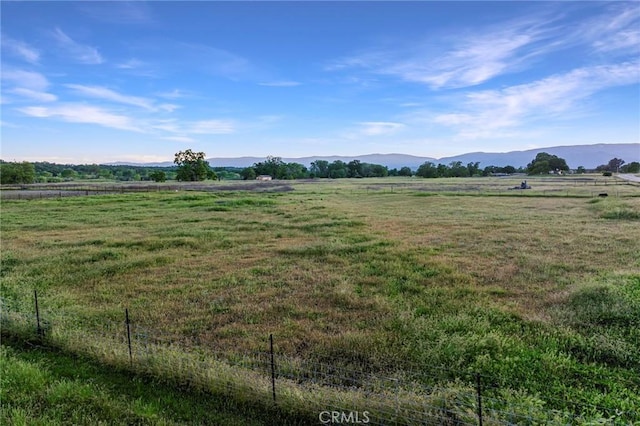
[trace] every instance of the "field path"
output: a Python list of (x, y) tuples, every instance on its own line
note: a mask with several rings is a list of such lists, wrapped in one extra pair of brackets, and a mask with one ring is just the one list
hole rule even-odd
[(615, 176), (621, 179), (629, 181), (636, 182), (640, 183), (640, 176), (638, 176), (631, 174), (619, 174)]

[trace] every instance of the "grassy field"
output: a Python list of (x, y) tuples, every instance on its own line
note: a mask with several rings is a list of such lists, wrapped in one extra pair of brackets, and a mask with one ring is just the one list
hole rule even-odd
[(575, 410), (588, 417), (610, 417), (615, 410), (628, 411), (640, 406), (640, 224), (640, 188), (600, 177), (529, 178), (533, 190), (507, 190), (520, 184), (520, 178), (437, 179), (431, 180), (406, 178), (292, 182), (288, 186), (239, 182), (211, 183), (194, 191), (156, 192), (2, 202), (2, 298), (30, 310), (34, 288), (41, 296), (44, 311), (76, 318), (77, 327), (93, 328), (107, 321), (120, 321), (126, 307), (135, 321), (168, 341), (182, 341), (228, 355), (267, 349), (269, 333), (273, 333), (278, 353), (348, 368), (362, 368), (390, 376), (419, 371), (425, 385), (444, 384), (476, 372), (492, 379), (489, 391), (503, 398)]

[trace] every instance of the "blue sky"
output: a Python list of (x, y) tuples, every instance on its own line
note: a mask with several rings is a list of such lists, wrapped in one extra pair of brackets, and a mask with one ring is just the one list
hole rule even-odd
[(171, 161), (176, 151), (190, 148), (211, 157), (268, 156), (288, 157), (400, 153), (439, 158), (474, 151), (501, 152), (559, 145), (640, 142), (640, 2), (91, 2), (1, 2), (2, 36), (1, 158), (7, 161), (48, 161), (61, 163), (142, 162)]

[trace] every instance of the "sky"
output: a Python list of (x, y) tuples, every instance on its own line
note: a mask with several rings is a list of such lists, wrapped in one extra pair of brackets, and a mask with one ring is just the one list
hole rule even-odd
[(74, 164), (172, 161), (176, 152), (191, 149), (210, 157), (275, 156), (286, 158), (339, 155), (352, 156), (376, 153), (398, 153), (437, 158), (472, 152), (504, 152), (562, 145), (640, 142), (640, 2), (508, 2), (361, 2), (174, 2), (170, 1), (128, 2), (41, 2), (1, 1), (1, 158), (6, 161), (45, 161)]

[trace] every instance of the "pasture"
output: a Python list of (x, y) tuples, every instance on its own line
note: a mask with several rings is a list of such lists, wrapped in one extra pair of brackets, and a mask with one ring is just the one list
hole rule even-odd
[(403, 178), (296, 181), (283, 185), (266, 182), (213, 182), (185, 191), (157, 191), (27, 200), (2, 201), (2, 300), (30, 310), (34, 288), (45, 302), (46, 310), (75, 317), (75, 327), (90, 329), (108, 321), (120, 321), (126, 307), (136, 322), (170, 341), (181, 341), (227, 357), (267, 348), (269, 333), (274, 335), (277, 353), (347, 368), (363, 368), (389, 377), (421, 372), (425, 386), (450, 384), (474, 371), (492, 378), (491, 393), (560, 410), (573, 400), (594, 417), (640, 406), (640, 217), (640, 188), (600, 177), (527, 178), (531, 190), (508, 190), (524, 178), (431, 179)]

